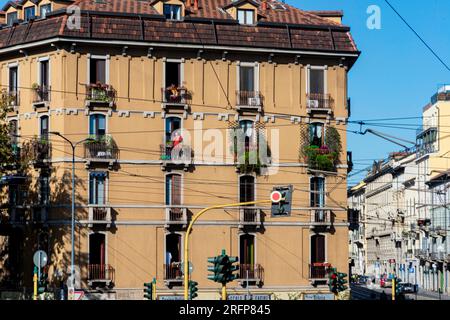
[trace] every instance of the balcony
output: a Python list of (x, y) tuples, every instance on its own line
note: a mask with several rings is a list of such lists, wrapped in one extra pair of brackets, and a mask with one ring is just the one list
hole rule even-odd
[(109, 168), (112, 169), (117, 161), (119, 157), (119, 150), (116, 145), (114, 141), (110, 135), (105, 135), (103, 136), (96, 136), (92, 137), (92, 141), (88, 141), (84, 143), (85, 156), (86, 162), (86, 167), (88, 168), (94, 163), (104, 163), (108, 164)]
[(264, 268), (259, 264), (240, 264), (239, 267), (239, 278), (238, 280), (241, 285), (262, 285), (264, 281)]
[(313, 263), (309, 265), (309, 279), (312, 280), (323, 280), (327, 279), (328, 275), (328, 271), (331, 266), (331, 264), (327, 263)]
[(414, 251), (414, 255), (417, 257), (424, 259), (428, 258), (429, 257), (429, 253), (428, 250), (424, 249), (415, 249)]
[(88, 226), (91, 228), (95, 225), (104, 226), (106, 226), (106, 228), (110, 228), (112, 219), (111, 216), (111, 208), (107, 206), (103, 205), (89, 205), (88, 211), (89, 211), (89, 222)]
[(183, 228), (187, 226), (187, 208), (183, 207), (167, 207), (165, 210), (166, 215), (165, 224), (165, 228), (169, 228), (173, 226), (179, 226), (183, 227)]
[(311, 224), (310, 228), (313, 229), (320, 229), (324, 228), (326, 229), (330, 228), (333, 224), (333, 217), (332, 212), (333, 211), (320, 208), (315, 208), (311, 209)]
[(181, 283), (183, 280), (183, 274), (181, 268), (181, 264), (180, 262), (176, 262), (169, 265), (164, 264), (164, 280), (165, 284), (169, 287), (175, 283)]
[(307, 113), (324, 113), (331, 114), (333, 111), (333, 103), (334, 105), (333, 99), (332, 99), (330, 94), (312, 93), (308, 93), (307, 96), (306, 101)]
[(46, 139), (40, 138), (36, 138), (31, 141), (32, 160), (35, 168), (39, 168), (46, 167), (48, 166), (51, 159), (51, 143)]
[(250, 208), (245, 207), (243, 208), (239, 208), (239, 228), (243, 229), (246, 228), (253, 227), (258, 228), (256, 227), (261, 226), (261, 211), (260, 209)]
[(237, 90), (236, 93), (236, 109), (239, 111), (251, 111), (262, 112), (263, 101), (263, 97), (259, 91), (245, 91)]
[(86, 93), (85, 104), (86, 108), (106, 108), (110, 109), (114, 107), (115, 103), (116, 95), (116, 91), (111, 85), (98, 83), (96, 84), (90, 84), (86, 85)]
[(162, 170), (165, 171), (170, 167), (176, 168), (180, 167), (184, 169), (184, 171), (188, 171), (192, 165), (194, 156), (193, 151), (189, 145), (185, 145), (181, 142), (177, 143), (173, 141), (169, 141), (164, 144), (160, 144), (160, 160), (162, 161), (161, 166)]
[(48, 110), (50, 99), (50, 94), (51, 90), (50, 86), (36, 86), (32, 89), (33, 97), (33, 101), (32, 106), (35, 111), (40, 108), (47, 108)]
[(10, 91), (4, 90), (2, 92), (2, 100), (5, 101), (8, 107), (8, 113), (16, 113), (18, 112), (18, 108), (20, 104), (20, 93), (18, 90), (14, 91)]
[(108, 264), (89, 264), (88, 267), (88, 282), (89, 286), (91, 286), (95, 283), (102, 283), (106, 285), (111, 285), (109, 284), (114, 283), (115, 273), (115, 269), (111, 266)]
[(162, 109), (167, 112), (170, 108), (180, 109), (186, 111), (188, 110), (191, 103), (192, 98), (192, 94), (184, 87), (178, 87), (172, 86), (174, 87), (161, 88), (162, 100)]

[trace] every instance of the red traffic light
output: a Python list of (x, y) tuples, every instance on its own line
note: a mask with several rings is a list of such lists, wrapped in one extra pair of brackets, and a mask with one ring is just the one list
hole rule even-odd
[(271, 201), (274, 203), (278, 203), (282, 200), (282, 196), (281, 192), (277, 191), (273, 191), (270, 196)]
[(331, 276), (332, 279), (336, 279), (337, 277), (337, 276), (334, 272)]

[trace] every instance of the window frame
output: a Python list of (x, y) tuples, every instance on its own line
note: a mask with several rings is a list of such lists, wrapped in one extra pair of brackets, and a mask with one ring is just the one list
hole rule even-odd
[(237, 65), (236, 84), (236, 88), (239, 92), (244, 90), (241, 90), (241, 81), (240, 77), (241, 73), (240, 67), (252, 67), (254, 70), (254, 92), (260, 92), (260, 83), (259, 79), (260, 73), (260, 66), (258, 62), (252, 62), (254, 63), (248, 62), (239, 62)]
[[(309, 203), (311, 208), (314, 209), (321, 209), (326, 208), (326, 202), (327, 204), (326, 197), (326, 178), (322, 176), (310, 176), (309, 179), (310, 183), (309, 188)], [(312, 188), (313, 179), (322, 179), (323, 183), (323, 206), (312, 206), (313, 198), (315, 194), (317, 198), (320, 196), (320, 193), (313, 193), (314, 190)]]
[[(92, 171), (88, 171), (88, 205), (93, 206), (100, 205), (98, 206), (107, 205), (108, 201), (108, 194), (109, 176), (107, 171), (95, 170), (90, 170)], [(98, 193), (97, 196), (96, 202), (95, 204), (92, 197), (93, 195), (92, 191), (93, 193), (92, 187), (91, 178), (96, 178), (94, 174), (100, 175), (100, 173), (103, 177), (104, 181), (104, 199), (103, 204), (99, 204), (98, 201)], [(94, 179), (92, 182), (95, 183), (96, 179)]]
[[(23, 9), (24, 18), (24, 22), (27, 22), (34, 18), (36, 18), (36, 6), (30, 6)], [(27, 12), (31, 11), (32, 9), (33, 13), (31, 16), (27, 16)]]
[(91, 60), (105, 60), (105, 85), (109, 85), (110, 83), (110, 55), (96, 55), (88, 54), (87, 57), (87, 79), (86, 83), (88, 84), (92, 84), (90, 80), (91, 80)]
[[(172, 21), (181, 21), (182, 19), (182, 14), (183, 6), (180, 4), (163, 4), (163, 14), (166, 19)], [(173, 16), (173, 11), (172, 9), (176, 7), (177, 9), (177, 15), (174, 19)], [(169, 8), (170, 12), (170, 17), (167, 17), (166, 12), (166, 8)]]
[[(18, 11), (14, 11), (14, 12), (7, 13), (6, 18), (6, 22), (8, 26), (12, 26), (14, 23), (14, 22), (18, 20)], [(11, 16), (15, 16), (14, 17), (12, 20)]]
[[(44, 19), (47, 18), (47, 13), (53, 12), (52, 11), (52, 3), (46, 3), (48, 4), (43, 4), (39, 6), (39, 17)], [(49, 8), (49, 10), (43, 17), (42, 13), (42, 9), (44, 8)]]
[(326, 66), (314, 66), (308, 65), (306, 70), (307, 74), (306, 81), (306, 92), (307, 94), (311, 94), (311, 70), (319, 70), (323, 71), (323, 85), (324, 89), (322, 94), (327, 96), (328, 92), (328, 87), (327, 83), (328, 75), (328, 67)]
[[(238, 9), (240, 8), (236, 9), (236, 18), (239, 24), (242, 25), (255, 25), (256, 21), (255, 16), (255, 10), (251, 9)], [(251, 14), (252, 23), (248, 23), (247, 19), (249, 18), (248, 15), (250, 12)], [(241, 22), (240, 15), (240, 13), (243, 13), (244, 17), (243, 15), (244, 20), (245, 21)]]

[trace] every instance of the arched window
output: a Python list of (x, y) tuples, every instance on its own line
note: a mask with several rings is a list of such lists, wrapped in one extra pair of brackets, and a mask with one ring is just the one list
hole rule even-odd
[(253, 145), (257, 142), (256, 131), (254, 127), (254, 122), (250, 120), (241, 120), (239, 123), (240, 129), (243, 130), (244, 135), (244, 139), (245, 151), (248, 152)]

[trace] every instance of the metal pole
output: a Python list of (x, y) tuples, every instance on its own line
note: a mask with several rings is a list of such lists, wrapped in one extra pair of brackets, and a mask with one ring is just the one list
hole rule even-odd
[(184, 241), (184, 273), (183, 271), (184, 277), (184, 299), (189, 301), (189, 289), (188, 291), (189, 283), (189, 267), (188, 260), (189, 262), (188, 256), (189, 252), (188, 248), (189, 242), (189, 236), (192, 229), (193, 225), (200, 216), (206, 212), (213, 209), (217, 209), (231, 207), (236, 207), (250, 205), (266, 203), (271, 203), (271, 200), (259, 200), (261, 201), (256, 201), (239, 203), (219, 205), (210, 207), (203, 209), (199, 212), (193, 216), (192, 220), (191, 220), (187, 229)]
[(75, 147), (76, 146), (71, 143), (72, 151), (72, 195), (71, 216), (71, 277), (72, 287), (76, 286), (75, 285), (74, 272), (74, 249), (75, 251), (74, 244), (75, 238), (74, 234), (75, 222)]
[(224, 282), (222, 285), (222, 299), (223, 301), (227, 300), (226, 285)]

